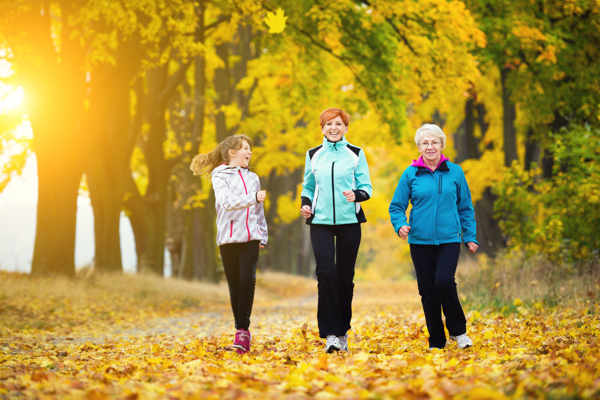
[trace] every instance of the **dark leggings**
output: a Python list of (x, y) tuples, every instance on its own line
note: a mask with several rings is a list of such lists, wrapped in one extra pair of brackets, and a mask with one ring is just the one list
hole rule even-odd
[(359, 223), (346, 225), (311, 225), (310, 231), (313, 250), (316, 261), (316, 273), (318, 280), (318, 306), (317, 315), (320, 337), (325, 338), (329, 335), (343, 336), (349, 329), (352, 316), (352, 302), (354, 285), (353, 280), (355, 272), (355, 265), (361, 238), (361, 228)]
[(466, 319), (458, 297), (455, 276), (461, 243), (447, 243), (438, 245), (426, 245), (410, 244), (410, 251), (416, 273), (419, 293), (421, 298), (427, 326), (429, 333), (429, 347), (444, 348), (446, 339), (442, 317), (442, 308), (446, 319), (446, 326), (450, 335), (457, 336), (466, 333)]
[(231, 305), (235, 321), (235, 329), (249, 329), (255, 290), (256, 276), (256, 264), (258, 260), (259, 252), (259, 241), (251, 241), (244, 243), (239, 243), (225, 244), (220, 246), (220, 252), (229, 289)]

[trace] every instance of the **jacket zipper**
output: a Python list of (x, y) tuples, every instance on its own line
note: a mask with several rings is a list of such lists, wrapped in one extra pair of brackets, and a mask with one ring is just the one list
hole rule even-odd
[[(335, 186), (334, 184), (335, 180), (334, 175), (334, 171), (335, 161), (333, 161), (332, 164), (332, 194), (333, 214), (333, 223), (335, 226), (336, 222), (335, 199)], [(337, 152), (337, 142), (334, 142), (333, 145), (334, 150)]]
[(439, 191), (438, 191), (440, 195), (442, 192), (442, 183), (443, 177), (444, 176), (440, 175), (439, 180)]
[(230, 238), (232, 237), (233, 225), (233, 220), (231, 220), (230, 227)]
[(336, 222), (335, 201), (335, 196), (334, 177), (334, 168), (335, 162), (336, 161), (332, 162), (332, 194), (333, 214), (333, 223), (335, 226)]
[[(247, 210), (246, 221), (246, 226), (248, 234), (248, 241), (250, 241), (251, 235), (249, 227), (249, 207), (245, 210)], [(247, 188), (245, 182), (245, 181), (241, 172), (242, 171), (238, 169), (238, 172), (243, 183), (246, 195), (247, 194), (248, 194)]]

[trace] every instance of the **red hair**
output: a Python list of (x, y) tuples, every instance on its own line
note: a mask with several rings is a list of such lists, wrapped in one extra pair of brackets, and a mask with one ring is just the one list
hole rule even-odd
[(339, 116), (347, 127), (350, 121), (350, 115), (343, 110), (338, 108), (331, 107), (326, 109), (321, 113), (320, 118), (320, 122), (321, 128), (329, 121)]

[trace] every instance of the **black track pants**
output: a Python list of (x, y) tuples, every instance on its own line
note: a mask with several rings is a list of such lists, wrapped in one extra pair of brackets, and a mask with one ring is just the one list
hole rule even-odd
[(349, 329), (352, 316), (352, 302), (354, 285), (353, 280), (355, 272), (355, 265), (361, 238), (361, 228), (359, 223), (346, 225), (311, 225), (310, 232), (312, 245), (316, 261), (316, 273), (318, 281), (318, 308), (317, 315), (320, 337), (324, 338), (329, 335), (343, 336)]
[(256, 278), (256, 266), (259, 255), (259, 241), (251, 241), (244, 243), (239, 243), (225, 244), (220, 246), (220, 252), (229, 289), (231, 305), (235, 321), (235, 329), (249, 329), (255, 290)]
[(429, 333), (429, 347), (444, 348), (446, 339), (442, 317), (442, 308), (446, 319), (446, 326), (450, 335), (457, 336), (466, 333), (466, 319), (458, 297), (455, 276), (461, 243), (448, 243), (437, 245), (426, 245), (410, 244), (410, 251), (416, 273), (419, 293), (421, 298), (427, 326)]

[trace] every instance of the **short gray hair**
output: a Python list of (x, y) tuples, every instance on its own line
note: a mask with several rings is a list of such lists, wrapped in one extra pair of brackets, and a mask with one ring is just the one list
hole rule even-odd
[(442, 151), (446, 145), (446, 136), (442, 130), (438, 125), (432, 124), (424, 124), (416, 131), (415, 138), (415, 142), (417, 146), (418, 146), (424, 135), (429, 135), (436, 138), (441, 140), (442, 144)]

